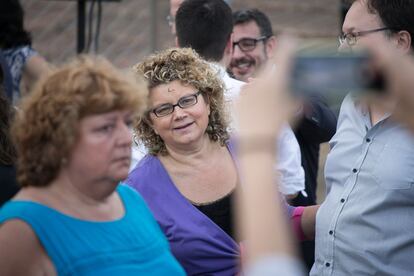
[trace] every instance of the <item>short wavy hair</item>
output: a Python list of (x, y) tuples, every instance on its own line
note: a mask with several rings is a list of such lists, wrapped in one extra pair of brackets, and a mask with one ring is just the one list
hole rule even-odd
[[(151, 94), (151, 89), (159, 85), (169, 83), (176, 80), (180, 81), (182, 84), (194, 86), (197, 90), (201, 91), (204, 98), (210, 106), (209, 124), (206, 131), (211, 141), (218, 142), (223, 146), (229, 140), (228, 125), (228, 111), (225, 106), (224, 95), (225, 86), (218, 74), (209, 63), (201, 59), (197, 53), (189, 48), (171, 48), (148, 57), (142, 62), (137, 64), (133, 68), (137, 74), (141, 74), (147, 79), (149, 88)], [(135, 138), (137, 143), (143, 143), (151, 155), (167, 155), (166, 145), (159, 135), (157, 135), (151, 126), (149, 112), (146, 112), (144, 116), (139, 120), (135, 126)]]
[(17, 151), (17, 173), (18, 181), (22, 187), (29, 186), (46, 186), (57, 177), (63, 162), (68, 159), (73, 148), (79, 138), (79, 126), (80, 120), (88, 116), (118, 110), (132, 110), (137, 119), (146, 108), (148, 90), (145, 80), (132, 72), (121, 72), (103, 58), (97, 57), (80, 56), (72, 62), (55, 69), (41, 79), (30, 95), (23, 99), (12, 128), (12, 136), (15, 142)]

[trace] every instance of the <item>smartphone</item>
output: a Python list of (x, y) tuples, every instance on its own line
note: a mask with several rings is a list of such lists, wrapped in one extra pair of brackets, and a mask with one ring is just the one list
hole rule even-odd
[(356, 54), (314, 54), (310, 55), (298, 54), (294, 60), (291, 77), (291, 87), (292, 92), (299, 96), (304, 96), (314, 94), (318, 94), (324, 97), (329, 105), (339, 105), (347, 94), (351, 92), (370, 91), (375, 91), (379, 93), (384, 90), (382, 79), (375, 72), (370, 64), (370, 58), (369, 54), (360, 53)]

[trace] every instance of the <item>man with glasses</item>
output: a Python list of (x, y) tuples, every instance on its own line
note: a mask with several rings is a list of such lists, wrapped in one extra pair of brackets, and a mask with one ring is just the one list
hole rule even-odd
[[(338, 121), (337, 132), (330, 142), (331, 149), (326, 162), (325, 175), (328, 194), (317, 215), (316, 234), (316, 259), (310, 275), (412, 275), (414, 270), (413, 254), (414, 250), (414, 241), (412, 232), (414, 225), (414, 138), (405, 127), (397, 123), (395, 115), (399, 113), (399, 105), (403, 104), (397, 102), (396, 94), (383, 91), (375, 94), (351, 93), (343, 102)], [(356, 0), (352, 5), (345, 18), (342, 29), (340, 51), (352, 51), (365, 46), (380, 45), (394, 50), (402, 60), (413, 54), (414, 16), (414, 0)], [(388, 85), (391, 90), (397, 87), (395, 82)]]
[(270, 21), (266, 15), (257, 9), (250, 9), (248, 10), (242, 10), (233, 13), (233, 22), (234, 26), (233, 31), (233, 55), (229, 69), (235, 77), (237, 79), (247, 82), (249, 78), (254, 77), (257, 72), (267, 61), (269, 57), (274, 51), (276, 44), (276, 39), (273, 33)]

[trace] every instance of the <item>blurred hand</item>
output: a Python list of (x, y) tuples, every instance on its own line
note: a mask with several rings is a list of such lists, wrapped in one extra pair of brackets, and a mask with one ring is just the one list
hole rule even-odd
[(397, 97), (399, 103), (394, 114), (395, 117), (410, 128), (410, 130), (414, 132), (414, 58), (410, 55), (403, 55), (395, 49), (387, 47), (383, 45), (371, 45), (370, 49), (374, 55), (374, 65), (384, 76), (386, 82), (388, 93), (390, 93)]
[(247, 138), (247, 139), (262, 138), (276, 138), (282, 125), (288, 120), (293, 109), (291, 105), (290, 93), (288, 93), (289, 78), (294, 49), (294, 43), (291, 39), (285, 38), (281, 38), (278, 48), (273, 58), (269, 61), (267, 66), (258, 77), (250, 81), (243, 88), (236, 106), (238, 115), (239, 133), (240, 139)]

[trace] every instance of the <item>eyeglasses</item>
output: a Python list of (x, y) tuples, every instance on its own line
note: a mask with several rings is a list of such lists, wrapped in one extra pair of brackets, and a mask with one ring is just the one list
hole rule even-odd
[(385, 28), (380, 28), (376, 29), (349, 33), (343, 34), (339, 36), (339, 41), (340, 45), (343, 45), (345, 43), (349, 46), (353, 46), (357, 43), (357, 39), (358, 37), (366, 35), (372, 33), (388, 30), (390, 30), (393, 28), (383, 27)]
[(166, 17), (166, 20), (168, 24), (170, 27), (174, 25), (172, 24), (175, 24), (175, 18), (173, 16), (169, 15)]
[(241, 51), (246, 52), (254, 50), (258, 42), (263, 41), (269, 38), (268, 36), (262, 36), (258, 38), (244, 38), (238, 41), (233, 43), (233, 50), (237, 44), (237, 47), (238, 45)]
[(173, 113), (175, 109), (176, 105), (183, 109), (196, 105), (198, 102), (198, 97), (201, 93), (199, 90), (197, 93), (183, 97), (178, 100), (177, 104), (173, 104), (167, 103), (169, 104), (163, 104), (149, 111), (155, 114), (155, 116), (159, 117), (163, 117)]

